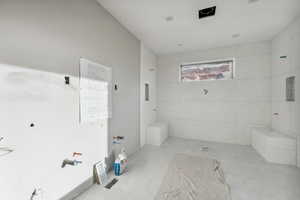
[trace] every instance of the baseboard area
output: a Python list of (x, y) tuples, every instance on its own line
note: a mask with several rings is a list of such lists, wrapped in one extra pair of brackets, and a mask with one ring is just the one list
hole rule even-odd
[[(81, 184), (75, 188), (67, 194), (58, 200), (72, 200), (79, 196), (79, 195), (83, 193), (93, 186), (95, 182), (95, 177), (93, 176), (89, 178)], [(107, 168), (107, 172), (111, 171), (113, 167), (113, 165), (115, 158), (113, 153), (111, 153), (105, 160)]]
[(89, 178), (81, 184), (75, 188), (67, 194), (61, 198), (59, 199), (62, 200), (72, 200), (79, 196), (81, 194), (88, 190), (89, 188), (93, 186), (94, 182), (94, 181), (93, 177), (91, 177)]
[[(93, 186), (96, 183), (95, 176), (92, 176), (89, 178), (81, 184), (65, 195), (61, 198), (58, 200), (72, 200), (79, 196), (79, 195), (83, 193)], [(111, 152), (107, 158), (105, 158), (105, 160), (107, 168), (107, 172), (109, 172), (113, 169), (113, 165), (115, 158), (114, 154), (112, 153)]]

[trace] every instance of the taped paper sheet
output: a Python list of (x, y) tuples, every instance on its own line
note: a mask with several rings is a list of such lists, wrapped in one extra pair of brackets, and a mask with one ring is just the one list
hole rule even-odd
[(90, 123), (99, 122), (104, 119), (111, 118), (112, 114), (111, 103), (111, 68), (109, 68), (100, 64), (92, 62), (88, 60), (84, 59), (80, 59), (80, 123)]

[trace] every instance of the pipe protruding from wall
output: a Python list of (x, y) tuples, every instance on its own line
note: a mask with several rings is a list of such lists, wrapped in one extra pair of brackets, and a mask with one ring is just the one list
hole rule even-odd
[(43, 190), (40, 188), (37, 189), (35, 188), (31, 195), (30, 200), (34, 200), (38, 198), (39, 199), (41, 198), (39, 198), (42, 194), (43, 196)]
[(67, 165), (75, 166), (82, 163), (82, 161), (74, 160), (64, 159), (62, 163), (61, 168), (63, 168)]
[(78, 152), (73, 152), (73, 157), (78, 156), (82, 156), (82, 153)]

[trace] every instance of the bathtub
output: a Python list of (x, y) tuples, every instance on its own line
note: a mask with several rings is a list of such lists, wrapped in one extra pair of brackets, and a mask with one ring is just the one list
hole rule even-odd
[(296, 165), (297, 159), (296, 160), (297, 155), (296, 153), (297, 149), (297, 145), (296, 138), (282, 134), (266, 128), (254, 128), (252, 131), (252, 145), (253, 147), (266, 161), (274, 163), (292, 165)]

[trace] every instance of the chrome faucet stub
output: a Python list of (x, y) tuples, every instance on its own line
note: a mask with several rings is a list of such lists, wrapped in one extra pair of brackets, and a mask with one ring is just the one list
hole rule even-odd
[(63, 160), (61, 167), (62, 168), (63, 168), (67, 165), (75, 166), (82, 163), (82, 161), (74, 160), (64, 159), (66, 160)]

